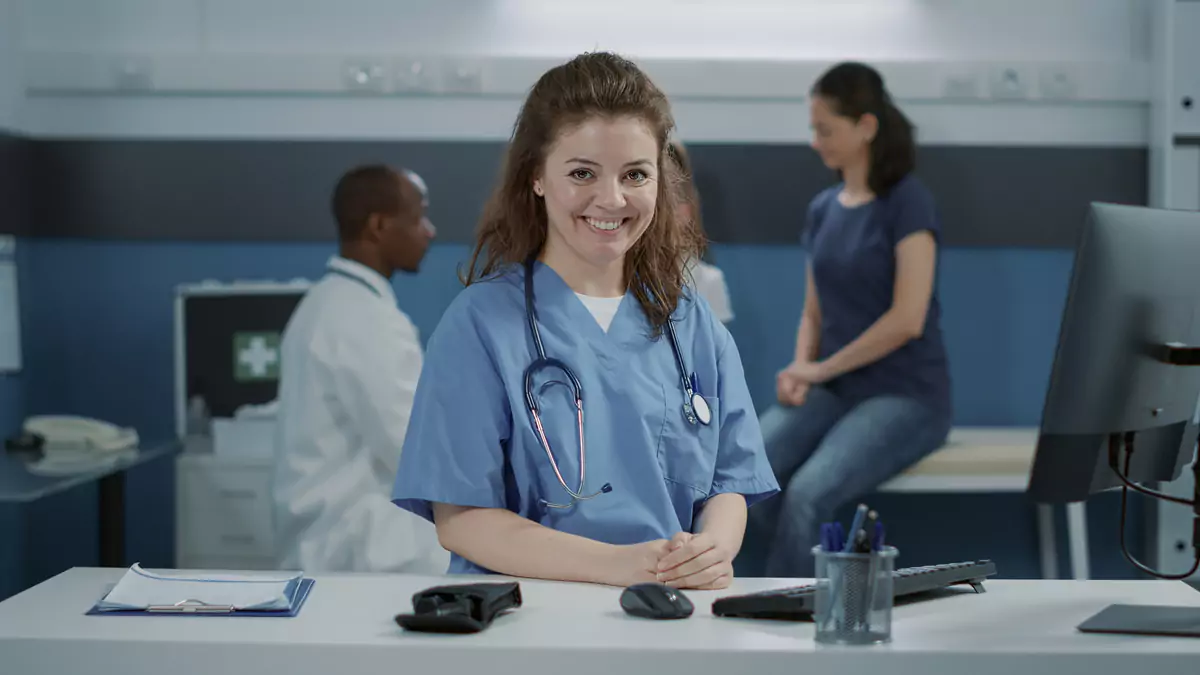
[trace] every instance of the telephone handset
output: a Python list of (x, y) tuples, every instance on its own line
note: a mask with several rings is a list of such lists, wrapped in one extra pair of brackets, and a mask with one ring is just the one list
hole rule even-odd
[(139, 439), (136, 429), (130, 428), (123, 428), (107, 422), (85, 417), (65, 415), (43, 415), (28, 417), (23, 428), (25, 433), (42, 437), (42, 451), (48, 454), (60, 452), (93, 453), (103, 455), (119, 452), (137, 447)]
[(113, 424), (90, 418), (66, 415), (43, 415), (26, 418), (20, 437), (8, 440), (5, 444), (9, 451), (20, 454), (33, 453), (26, 463), (26, 470), (35, 475), (52, 477), (76, 475), (105, 469), (138, 451), (139, 437), (135, 429), (119, 427)]

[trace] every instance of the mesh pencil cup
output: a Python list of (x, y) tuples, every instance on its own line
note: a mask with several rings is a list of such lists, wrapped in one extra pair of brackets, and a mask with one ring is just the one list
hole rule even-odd
[(886, 643), (892, 641), (893, 575), (898, 550), (891, 546), (868, 553), (829, 552), (818, 546), (813, 549), (816, 564), (815, 623), (815, 640), (822, 644), (865, 645)]

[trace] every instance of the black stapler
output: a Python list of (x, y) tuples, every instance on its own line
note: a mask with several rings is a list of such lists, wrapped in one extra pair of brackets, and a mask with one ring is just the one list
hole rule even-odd
[(435, 586), (415, 593), (412, 598), (413, 612), (395, 615), (395, 622), (408, 631), (444, 633), (476, 633), (486, 629), (498, 614), (519, 607), (523, 604), (518, 582), (501, 582)]

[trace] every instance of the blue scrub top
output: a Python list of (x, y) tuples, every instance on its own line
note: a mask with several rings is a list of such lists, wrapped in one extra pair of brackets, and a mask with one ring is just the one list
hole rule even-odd
[[(895, 246), (908, 235), (928, 230), (937, 239), (941, 239), (941, 225), (932, 193), (912, 174), (899, 181), (888, 194), (865, 204), (852, 207), (843, 206), (837, 199), (842, 184), (826, 189), (811, 202), (803, 242), (808, 251), (821, 311), (819, 358), (827, 358), (856, 339), (893, 306), (896, 268)], [(945, 413), (951, 412), (951, 383), (941, 327), (941, 305), (935, 283), (922, 335), (877, 361), (833, 379), (825, 386), (848, 400), (859, 401), (878, 395), (898, 395), (914, 398)]]
[[(613, 491), (563, 509), (546, 507), (539, 500), (562, 504), (570, 501), (537, 437), (525, 400), (524, 373), (536, 354), (526, 319), (522, 266), (514, 266), (494, 278), (466, 287), (450, 305), (429, 340), (393, 491), (394, 504), (432, 521), (432, 502), (506, 509), (545, 526), (611, 544), (633, 544), (692, 531), (700, 508), (710, 496), (727, 492), (742, 493), (750, 505), (779, 491), (767, 459), (758, 422), (744, 377), (740, 355), (729, 333), (702, 299), (685, 295), (675, 313), (676, 330), (683, 357), (713, 412), (711, 425), (688, 424), (683, 413), (684, 394), (668, 336), (650, 340), (650, 325), (632, 293), (625, 295), (607, 333), (554, 270), (538, 262), (534, 268), (534, 288), (539, 328), (547, 356), (565, 361), (583, 388), (587, 480), (581, 493), (590, 494), (609, 482)], [(561, 474), (573, 491), (579, 486), (579, 445), (571, 390), (556, 369), (535, 380), (542, 422)], [(449, 573), (489, 573), (486, 568), (453, 554)]]

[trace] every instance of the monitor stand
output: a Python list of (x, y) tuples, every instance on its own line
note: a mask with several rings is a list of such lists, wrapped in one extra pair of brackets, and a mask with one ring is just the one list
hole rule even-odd
[[(1113, 604), (1083, 622), (1077, 628), (1080, 632), (1175, 637), (1200, 637), (1200, 606), (1176, 606)], [(1193, 459), (1194, 495), (1192, 500), (1183, 500), (1150, 490), (1133, 483), (1128, 479), (1130, 457), (1134, 450), (1132, 433), (1109, 435), (1109, 462), (1112, 469), (1124, 484), (1122, 491), (1120, 525), (1120, 539), (1122, 551), (1128, 560), (1141, 570), (1157, 578), (1182, 580), (1191, 574), (1167, 574), (1151, 569), (1134, 559), (1126, 546), (1124, 534), (1127, 496), (1130, 489), (1152, 496), (1190, 505), (1195, 515), (1193, 526), (1193, 543), (1197, 558), (1192, 574), (1200, 567), (1200, 455)], [(1126, 450), (1124, 467), (1122, 471), (1119, 450), (1123, 441)], [(1190, 350), (1193, 356), (1199, 350)]]
[(1077, 627), (1081, 632), (1175, 637), (1200, 637), (1200, 607), (1136, 605), (1114, 604), (1091, 617)]

